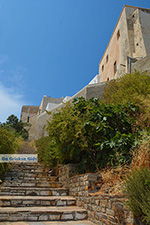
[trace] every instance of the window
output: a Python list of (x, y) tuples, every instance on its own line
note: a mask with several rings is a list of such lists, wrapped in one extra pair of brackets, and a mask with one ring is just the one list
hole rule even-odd
[(107, 63), (109, 58), (107, 54), (106, 59), (106, 63)]
[(109, 77), (107, 77), (107, 81), (109, 81)]
[(104, 70), (104, 65), (102, 65), (102, 73)]
[(118, 30), (117, 35), (117, 41), (120, 37), (120, 30)]
[(114, 74), (116, 74), (117, 70), (117, 62), (115, 60), (114, 65)]

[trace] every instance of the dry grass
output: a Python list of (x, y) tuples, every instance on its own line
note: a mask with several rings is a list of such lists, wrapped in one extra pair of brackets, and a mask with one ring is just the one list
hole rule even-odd
[(150, 136), (147, 136), (143, 141), (139, 147), (134, 153), (131, 167), (133, 169), (137, 169), (143, 167), (150, 168)]
[(100, 190), (97, 192), (93, 194), (95, 195), (104, 194), (115, 195), (120, 194), (118, 195), (123, 194), (122, 189), (123, 191), (123, 187), (124, 181), (127, 175), (133, 170), (140, 168), (147, 167), (145, 168), (150, 168), (150, 136), (146, 135), (145, 136), (139, 147), (134, 151), (132, 162), (130, 168), (129, 166), (125, 166), (121, 167), (104, 169), (105, 170), (99, 171), (99, 172), (102, 177), (102, 182)]
[(118, 195), (124, 194), (122, 193), (123, 187), (123, 183), (126, 176), (129, 173), (130, 169), (129, 167), (125, 166), (121, 167), (113, 168), (110, 168), (100, 171), (100, 173), (102, 177), (103, 182), (102, 183), (101, 189), (93, 195), (103, 194), (116, 195), (120, 194)]

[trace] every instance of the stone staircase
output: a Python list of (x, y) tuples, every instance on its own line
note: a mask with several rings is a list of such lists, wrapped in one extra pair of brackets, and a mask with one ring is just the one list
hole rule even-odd
[(45, 169), (38, 163), (34, 164), (20, 164), (22, 163), (13, 165), (12, 170), (7, 173), (5, 179), (0, 188), (0, 221), (37, 221), (77, 221), (79, 222), (83, 220), (87, 219), (87, 211), (83, 209), (76, 206), (76, 199), (68, 195), (68, 190), (61, 185), (58, 181), (56, 176), (52, 176), (48, 173), (49, 171)]

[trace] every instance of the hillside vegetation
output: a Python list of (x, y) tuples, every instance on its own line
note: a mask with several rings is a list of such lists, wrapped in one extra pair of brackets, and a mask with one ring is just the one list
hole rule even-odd
[(47, 129), (49, 136), (39, 139), (36, 144), (37, 146), (40, 160), (53, 167), (59, 163), (67, 164), (65, 163), (79, 163), (79, 169), (81, 172), (94, 171), (105, 167), (122, 165), (131, 163), (134, 150), (142, 138), (143, 129), (147, 136), (149, 135), (150, 111), (150, 76), (145, 74), (135, 73), (133, 74), (128, 74), (114, 81), (109, 82), (105, 89), (103, 97), (101, 100), (95, 98), (87, 100), (81, 97), (76, 99), (71, 103), (67, 103), (66, 106), (53, 115), (52, 119), (48, 123)]
[[(150, 224), (150, 138), (150, 76), (145, 73), (137, 73), (127, 74), (120, 78), (109, 82), (106, 86), (102, 100), (95, 99), (86, 100), (82, 97), (74, 100), (72, 103), (67, 103), (66, 106), (53, 115), (47, 126), (48, 136), (37, 140), (36, 145), (40, 161), (52, 168), (59, 164), (78, 163), (78, 172), (82, 173), (86, 172), (102, 170), (102, 174), (106, 183), (115, 185), (115, 177), (117, 182), (123, 183), (122, 179), (128, 174), (125, 184), (124, 190), (128, 198), (128, 204), (134, 215), (146, 224)], [(106, 190), (108, 186), (104, 184), (102, 188)], [(111, 186), (111, 190), (116, 189)], [(113, 176), (111, 177), (111, 172)]]

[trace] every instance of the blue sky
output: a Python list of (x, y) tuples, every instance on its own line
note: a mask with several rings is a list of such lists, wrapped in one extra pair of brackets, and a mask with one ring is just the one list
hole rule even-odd
[(122, 9), (125, 4), (150, 8), (150, 2), (147, 0), (86, 0), (0, 0), (0, 121), (4, 121), (6, 117), (13, 113), (19, 116), (22, 104), (39, 105), (43, 95), (47, 95), (53, 97), (60, 97), (74, 94), (87, 84), (98, 72), (98, 65), (115, 26)]

